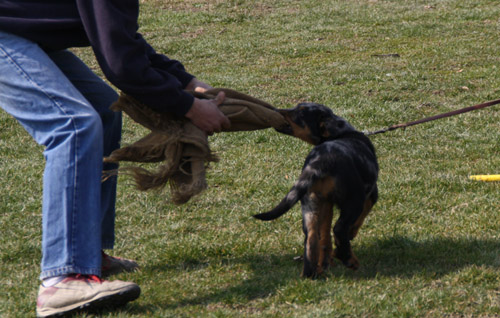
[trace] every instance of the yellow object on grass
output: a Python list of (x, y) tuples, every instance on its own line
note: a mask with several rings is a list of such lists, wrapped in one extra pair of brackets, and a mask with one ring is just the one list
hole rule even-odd
[(485, 181), (500, 181), (500, 174), (496, 174), (498, 175), (471, 175), (469, 178), (472, 180)]

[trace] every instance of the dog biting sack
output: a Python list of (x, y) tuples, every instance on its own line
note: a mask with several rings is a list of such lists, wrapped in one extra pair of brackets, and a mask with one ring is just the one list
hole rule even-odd
[[(210, 149), (206, 134), (187, 119), (178, 117), (170, 113), (162, 113), (156, 112), (128, 95), (122, 93), (119, 99), (110, 108), (115, 111), (123, 111), (136, 122), (149, 129), (150, 133), (132, 144), (113, 151), (104, 161), (116, 163), (122, 161), (150, 163), (158, 162), (162, 164), (153, 172), (141, 167), (125, 167), (118, 170), (131, 174), (134, 178), (138, 189), (143, 191), (162, 188), (169, 183), (172, 203), (181, 204), (186, 202), (192, 197), (207, 188), (205, 176), (205, 171), (209, 163), (218, 161), (217, 157)], [(219, 92), (223, 91), (227, 96), (219, 108), (229, 119), (231, 123), (230, 128), (222, 130), (227, 132), (256, 130), (268, 128), (279, 128), (286, 125), (285, 119), (269, 104), (253, 97), (228, 89), (213, 89), (203, 93), (191, 92), (196, 98), (205, 99), (214, 99)]]

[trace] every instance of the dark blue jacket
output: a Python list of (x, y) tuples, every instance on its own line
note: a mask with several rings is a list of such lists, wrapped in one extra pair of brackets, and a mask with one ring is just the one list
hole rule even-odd
[(184, 116), (193, 103), (193, 97), (182, 90), (194, 77), (185, 71), (184, 66), (179, 62), (157, 53), (142, 37), (138, 32), (139, 0), (0, 0), (0, 29), (26, 38), (37, 43), (46, 50), (58, 50), (73, 47), (91, 46), (98, 62), (106, 78), (119, 89), (141, 101), (153, 109), (162, 112), (172, 112), (180, 116)]

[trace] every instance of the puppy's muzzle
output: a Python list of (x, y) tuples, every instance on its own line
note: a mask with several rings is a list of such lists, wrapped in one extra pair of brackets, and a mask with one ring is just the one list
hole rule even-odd
[(293, 135), (293, 129), (290, 123), (292, 122), (291, 115), (293, 112), (293, 110), (291, 109), (278, 109), (278, 112), (283, 116), (287, 123), (280, 127), (274, 129), (277, 131), (281, 133), (289, 135)]

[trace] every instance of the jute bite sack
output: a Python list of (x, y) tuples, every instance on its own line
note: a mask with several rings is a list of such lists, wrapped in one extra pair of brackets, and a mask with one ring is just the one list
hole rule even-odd
[[(150, 133), (132, 144), (113, 151), (109, 157), (105, 157), (103, 161), (116, 163), (121, 161), (142, 162), (158, 162), (159, 166), (154, 172), (141, 167), (134, 166), (121, 168), (118, 170), (130, 174), (134, 177), (137, 188), (143, 191), (162, 188), (168, 183), (170, 187), (172, 203), (181, 204), (186, 202), (192, 197), (207, 188), (205, 173), (208, 163), (218, 161), (217, 156), (210, 150), (207, 135), (185, 118), (181, 118), (169, 113), (158, 113), (126, 94), (121, 94), (120, 98), (110, 108), (115, 111), (123, 111), (136, 122), (149, 129)], [(205, 99), (214, 99), (220, 91), (224, 91), (226, 98), (218, 108), (229, 118), (231, 125), (225, 132), (238, 131), (247, 131), (271, 128), (279, 128), (286, 125), (284, 118), (273, 106), (256, 98), (228, 89), (214, 89), (205, 93), (191, 92), (196, 98)]]

